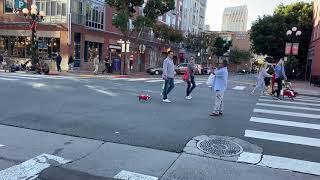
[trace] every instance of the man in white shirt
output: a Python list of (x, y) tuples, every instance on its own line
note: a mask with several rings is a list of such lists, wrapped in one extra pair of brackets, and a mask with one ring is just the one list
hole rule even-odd
[(212, 116), (218, 116), (223, 114), (223, 108), (224, 104), (223, 100), (224, 98), (224, 94), (227, 88), (228, 72), (227, 65), (228, 63), (225, 59), (222, 64), (220, 61), (218, 70), (215, 71), (215, 76), (214, 85), (213, 89), (215, 93), (215, 104), (214, 111), (209, 115)]

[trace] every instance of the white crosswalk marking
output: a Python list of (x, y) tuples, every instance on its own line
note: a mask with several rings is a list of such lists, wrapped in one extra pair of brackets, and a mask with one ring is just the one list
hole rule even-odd
[(4, 147), (5, 145), (0, 144), (0, 147)]
[[(270, 141), (276, 143), (289, 143), (291, 147), (295, 145), (295, 149), (300, 149), (299, 152), (304, 152), (303, 146), (307, 146), (313, 149), (318, 149), (320, 146), (320, 134), (314, 133), (307, 133), (310, 131), (320, 131), (320, 109), (320, 98), (305, 96), (297, 96), (293, 101), (285, 100), (275, 100), (268, 96), (261, 96), (253, 111), (254, 113), (250, 120), (255, 126), (245, 130), (244, 136), (253, 139), (258, 139), (261, 141)], [(315, 162), (300, 160), (295, 153), (288, 153), (285, 157), (277, 156), (263, 155), (262, 161), (258, 165), (284, 169), (306, 173), (320, 175), (320, 162)], [(273, 146), (273, 155), (278, 152), (278, 148), (283, 148), (283, 146)], [(288, 128), (296, 128), (296, 131), (289, 130), (288, 132)], [(315, 159), (312, 157), (305, 157), (305, 159)], [(280, 153), (284, 149), (279, 149)], [(310, 110), (310, 113), (306, 112)], [(261, 129), (263, 126), (263, 132)], [(264, 126), (266, 124), (269, 126)]]
[(311, 108), (298, 106), (294, 106), (282, 105), (276, 104), (260, 103), (255, 104), (258, 106), (272, 107), (283, 108), (301, 110), (317, 111), (320, 111), (320, 109), (318, 108)]
[(319, 106), (320, 108), (320, 104), (310, 103), (299, 102), (293, 101), (285, 101), (277, 100), (263, 99), (259, 99), (259, 101), (266, 102), (273, 102), (278, 104), (279, 103), (293, 104), (300, 105), (304, 105), (315, 106)]
[(16, 81), (20, 79), (5, 78), (0, 77), (0, 80), (12, 81)]
[(155, 80), (149, 80), (144, 82), (150, 83), (163, 82), (165, 81), (162, 79), (157, 79)]
[(247, 87), (243, 86), (235, 86), (235, 87), (231, 89), (235, 90), (243, 90)]
[(245, 132), (245, 136), (247, 137), (251, 137), (255, 138), (260, 139), (275, 141), (290, 143), (295, 144), (305, 145), (317, 147), (320, 147), (320, 139), (306, 137), (291, 135), (284, 134), (274, 133), (259, 131), (250, 130), (246, 130)]
[(123, 170), (115, 176), (114, 177), (114, 178), (124, 180), (158, 180), (158, 178), (156, 177), (146, 175), (133, 172)]
[(280, 125), (282, 126), (297, 127), (302, 128), (313, 129), (320, 130), (320, 125), (316, 124), (304, 123), (290, 121), (280, 120), (265, 118), (251, 117), (250, 121), (253, 122), (268, 124)]
[(10, 78), (25, 79), (34, 80), (41, 79), (36, 77), (22, 76), (18, 75), (14, 76), (10, 75), (0, 75), (0, 77)]

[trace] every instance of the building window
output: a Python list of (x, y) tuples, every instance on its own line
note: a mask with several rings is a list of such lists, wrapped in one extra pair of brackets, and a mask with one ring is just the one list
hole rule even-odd
[[(89, 4), (89, 1), (86, 5), (86, 26), (97, 29), (104, 29), (104, 17), (105, 11), (104, 13), (105, 7), (106, 6), (100, 6), (102, 5), (95, 4), (91, 2)], [(114, 15), (113, 18), (115, 17)]]
[(38, 8), (38, 11), (44, 11), (46, 16), (45, 15), (44, 21), (49, 23), (52, 22), (66, 22), (67, 20), (67, 0), (34, 0)]
[(171, 19), (170, 15), (166, 14), (166, 23), (169, 27), (171, 24)]
[(13, 4), (14, 0), (6, 0), (4, 1), (5, 5), (5, 11), (3, 12), (8, 13), (12, 13), (13, 11)]

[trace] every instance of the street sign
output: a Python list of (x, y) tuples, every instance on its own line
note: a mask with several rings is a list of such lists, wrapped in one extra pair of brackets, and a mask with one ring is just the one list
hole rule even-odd
[(285, 51), (285, 55), (291, 55), (292, 45), (292, 43), (286, 43)]
[(27, 1), (25, 0), (15, 0), (15, 9), (18, 10), (22, 10), (22, 9), (27, 7)]
[(298, 55), (299, 47), (299, 43), (293, 43), (292, 48), (292, 55)]

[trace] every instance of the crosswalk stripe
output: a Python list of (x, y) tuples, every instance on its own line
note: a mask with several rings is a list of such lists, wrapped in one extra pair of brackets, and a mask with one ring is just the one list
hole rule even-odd
[(247, 87), (243, 86), (235, 86), (235, 87), (231, 89), (235, 90), (243, 90)]
[(17, 76), (10, 76), (0, 75), (0, 77), (9, 78), (23, 79), (36, 80), (41, 79), (39, 78), (31, 77)]
[(4, 147), (5, 145), (0, 144), (0, 147)]
[[(295, 97), (294, 100), (295, 101), (301, 102), (299, 101), (304, 102), (311, 102), (320, 103), (320, 99), (316, 100), (318, 99), (311, 99), (299, 97)], [(266, 98), (270, 99), (273, 97), (269, 96), (259, 96), (262, 98)]]
[(320, 139), (313, 138), (300, 136), (291, 135), (274, 133), (266, 132), (262, 131), (246, 130), (245, 131), (245, 137), (268, 140), (272, 141), (283, 142), (294, 144), (304, 145), (316, 147), (320, 147)]
[(0, 80), (15, 81), (19, 80), (19, 79), (5, 78), (0, 77)]
[(320, 175), (320, 163), (313, 162), (295, 159), (282, 157), (276, 156), (267, 155), (263, 155), (262, 161), (257, 165), (262, 166), (264, 166), (273, 168), (289, 170), (298, 172), (316, 175)]
[(320, 109), (318, 108), (310, 108), (306, 107), (294, 106), (283, 105), (275, 104), (259, 103), (255, 104), (258, 106), (274, 107), (281, 108), (293, 109), (300, 110), (318, 111), (320, 111)]
[(115, 176), (114, 177), (114, 178), (124, 180), (158, 180), (158, 178), (156, 177), (146, 175), (132, 172), (123, 170)]
[(186, 81), (180, 80), (176, 80), (175, 79), (174, 84), (179, 84), (184, 82)]
[(259, 109), (255, 108), (253, 112), (258, 113), (272, 114), (279, 115), (291, 116), (298, 117), (310, 118), (315, 119), (319, 119), (320, 117), (320, 115), (311, 114), (301, 113), (291, 112), (283, 111), (269, 110), (263, 109)]
[(136, 79), (128, 79), (128, 81), (134, 81), (132, 82), (137, 81), (145, 81), (149, 79), (150, 78), (138, 78)]
[(36, 179), (39, 173), (45, 169), (50, 167), (51, 166), (50, 161), (53, 162), (57, 163), (57, 165), (65, 164), (71, 161), (60, 157), (48, 154), (43, 154), (41, 155), (36, 157), (32, 159), (26, 161), (22, 163), (8, 168), (4, 170), (0, 171), (0, 180), (14, 180), (19, 179), (23, 180), (32, 179)]
[(152, 80), (146, 81), (144, 82), (151, 83), (160, 82), (164, 82), (164, 80), (163, 79), (159, 79), (157, 80)]
[(318, 124), (304, 123), (289, 121), (273, 119), (265, 118), (251, 117), (250, 121), (253, 122), (268, 124), (278, 125), (285, 126), (293, 127), (304, 128), (311, 129), (320, 130), (320, 125)]
[(204, 83), (196, 83), (196, 86), (202, 85)]
[(319, 106), (320, 108), (320, 104), (308, 103), (303, 102), (291, 101), (277, 100), (263, 99), (259, 99), (259, 101), (268, 102), (282, 103), (291, 104), (302, 105), (315, 106)]
[(320, 100), (320, 98), (319, 97), (315, 97), (309, 96), (298, 95), (297, 98), (301, 98), (315, 100)]

